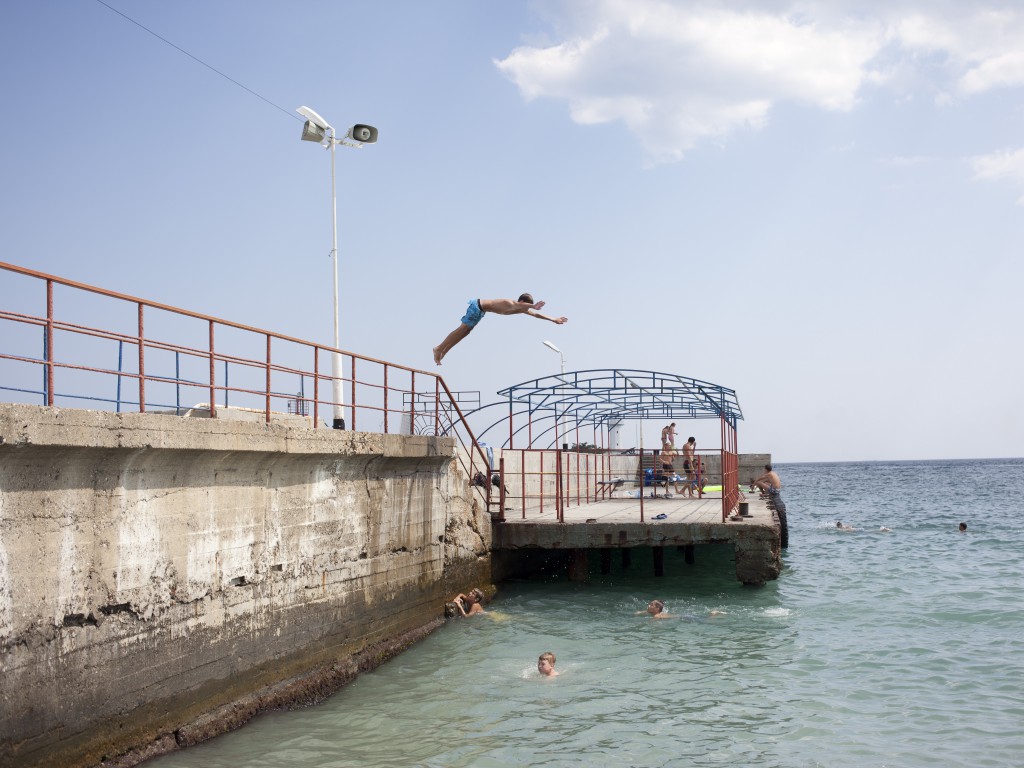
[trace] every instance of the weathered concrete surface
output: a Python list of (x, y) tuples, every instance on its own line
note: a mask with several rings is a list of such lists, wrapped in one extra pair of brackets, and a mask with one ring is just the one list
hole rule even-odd
[(314, 701), (437, 625), (446, 598), (454, 591), (489, 582), (490, 519), (469, 491), (450, 439), (341, 432), (149, 414), (119, 414), (0, 404), (0, 766), (63, 766), (123, 764), (233, 728), (261, 709)]
[(778, 578), (781, 568), (781, 553), (778, 527), (772, 524), (718, 523), (675, 523), (664, 521), (653, 523), (627, 522), (605, 522), (598, 520), (589, 523), (520, 521), (495, 525), (493, 537), (496, 567), (503, 571), (513, 566), (501, 561), (500, 553), (512, 550), (574, 550), (697, 545), (704, 544), (728, 544), (734, 546), (736, 578), (746, 584), (759, 585)]

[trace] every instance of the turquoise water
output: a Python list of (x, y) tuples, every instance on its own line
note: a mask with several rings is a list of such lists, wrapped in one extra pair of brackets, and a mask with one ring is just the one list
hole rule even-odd
[[(616, 556), (613, 573), (580, 586), (546, 578), (503, 585), (487, 615), (450, 622), (410, 651), (358, 680), (316, 708), (263, 715), (239, 731), (146, 764), (156, 768), (406, 766), (814, 766), (972, 767), (1024, 765), (1024, 459), (1013, 460), (779, 465), (792, 535), (781, 578), (760, 589), (736, 583), (728, 548), (698, 548), (696, 564), (686, 565), (680, 552), (666, 553), (666, 578), (653, 578), (649, 552), (637, 551), (625, 572)], [(559, 678), (539, 679), (535, 659), (547, 649), (557, 654)], [(677, 619), (653, 621), (636, 613), (656, 596)], [(837, 518), (862, 530), (844, 533), (834, 529)], [(969, 524), (966, 535), (956, 532), (961, 519)]]

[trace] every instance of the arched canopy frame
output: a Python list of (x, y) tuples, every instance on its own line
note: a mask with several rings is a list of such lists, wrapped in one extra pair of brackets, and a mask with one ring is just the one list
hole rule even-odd
[[(592, 427), (596, 433), (627, 420), (664, 419), (719, 419), (734, 432), (738, 422), (743, 416), (734, 390), (701, 380), (668, 373), (630, 369), (593, 369), (553, 375), (516, 384), (497, 393), (508, 401), (509, 413), (526, 411), (529, 420), (548, 417), (548, 411), (558, 420), (575, 424), (576, 428)], [(507, 447), (511, 447), (514, 433), (510, 419)], [(516, 404), (526, 405), (517, 410)]]

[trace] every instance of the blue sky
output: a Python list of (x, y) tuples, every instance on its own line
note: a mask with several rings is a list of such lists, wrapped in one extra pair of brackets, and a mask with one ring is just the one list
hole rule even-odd
[[(378, 145), (338, 151), (343, 349), (433, 371), (430, 349), (457, 325), (467, 300), (532, 294), (570, 322), (560, 327), (521, 317), (489, 317), (447, 357), (441, 371), (452, 390), (480, 390), (486, 402), (507, 385), (558, 372), (559, 358), (541, 343), (550, 339), (565, 352), (568, 370), (618, 367), (666, 371), (734, 388), (744, 411), (739, 449), (771, 452), (777, 461), (854, 460), (1021, 456), (1024, 439), (1024, 365), (1021, 352), (1024, 225), (1024, 3), (896, 2), (469, 2), (145, 2), (110, 0), (110, 5), (263, 97), (242, 89), (93, 0), (4, 3), (0, 11), (0, 60), (6, 73), (0, 130), (0, 260), (308, 340), (332, 339), (329, 155), (299, 138), (298, 105), (308, 105), (339, 127), (365, 121), (380, 128)], [(703, 446), (717, 444), (717, 427), (706, 421), (691, 428)], [(662, 424), (649, 423), (643, 439), (652, 445)], [(11, 285), (0, 280), (0, 300), (13, 300)]]

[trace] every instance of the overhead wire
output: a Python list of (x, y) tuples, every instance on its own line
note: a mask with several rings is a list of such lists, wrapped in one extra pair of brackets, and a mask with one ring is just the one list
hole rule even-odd
[(301, 121), (303, 118), (275, 103), (248, 87), (227, 75), (201, 59), (189, 52), (117, 9), (102, 0), (95, 0), (97, 2), (155, 37), (228, 81), (260, 99), (269, 105), (276, 108), (290, 117)]

